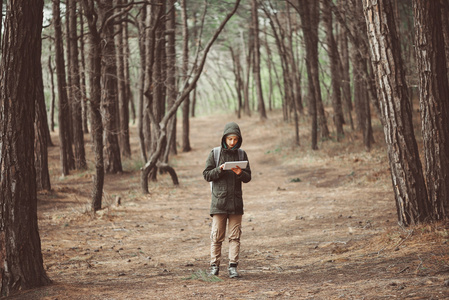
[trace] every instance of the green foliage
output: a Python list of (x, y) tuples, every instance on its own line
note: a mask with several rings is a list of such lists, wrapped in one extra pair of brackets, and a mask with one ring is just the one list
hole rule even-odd
[(207, 271), (203, 270), (198, 270), (193, 273), (188, 277), (182, 279), (187, 280), (200, 280), (206, 282), (219, 282), (223, 280), (214, 275), (209, 274)]
[(143, 167), (144, 163), (140, 158), (141, 157), (134, 157), (130, 158), (126, 158), (122, 160), (122, 166), (124, 170), (131, 171), (137, 171), (141, 169)]
[(268, 150), (264, 153), (267, 154), (273, 154), (281, 152), (281, 148), (277, 148), (273, 150)]

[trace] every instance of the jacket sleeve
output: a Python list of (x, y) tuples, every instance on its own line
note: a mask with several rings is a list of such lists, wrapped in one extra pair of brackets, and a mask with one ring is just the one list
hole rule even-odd
[(236, 177), (241, 180), (244, 183), (248, 183), (251, 179), (251, 170), (249, 160), (247, 155), (245, 151), (244, 153), (244, 160), (247, 160), (248, 162), (247, 167), (244, 169), (243, 169), (241, 174)]
[(224, 171), (219, 168), (219, 166), (215, 166), (214, 154), (213, 149), (209, 154), (209, 155), (206, 161), (206, 167), (203, 172), (203, 176), (206, 181), (211, 182), (219, 179), (223, 173)]

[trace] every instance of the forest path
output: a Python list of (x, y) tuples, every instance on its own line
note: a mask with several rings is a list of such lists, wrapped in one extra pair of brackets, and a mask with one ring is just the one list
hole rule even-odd
[[(269, 113), (269, 119), (261, 122), (257, 116), (236, 119), (232, 116), (216, 115), (191, 119), (191, 152), (174, 155), (171, 162), (178, 174), (180, 186), (174, 187), (168, 175), (158, 175), (158, 182), (150, 184), (150, 195), (141, 195), (138, 146), (136, 138), (132, 140), (133, 160), (124, 160), (124, 174), (106, 175), (104, 208), (93, 218), (86, 212), (91, 190), (91, 171), (75, 173), (65, 178), (58, 178), (59, 151), (56, 147), (49, 150), (53, 191), (39, 194), (39, 222), (45, 268), (55, 283), (51, 286), (25, 292), (13, 298), (20, 299), (261, 299), (278, 298), (305, 299), (378, 299), (411, 297), (415, 299), (444, 298), (449, 292), (444, 285), (444, 264), (431, 264), (432, 260), (447, 261), (447, 242), (433, 239), (431, 248), (424, 242), (409, 244), (413, 232), (399, 229), (396, 224), (395, 208), (381, 128), (375, 126), (377, 143), (370, 153), (365, 152), (361, 141), (352, 132), (343, 143), (328, 141), (322, 144), (319, 151), (310, 150), (308, 125), (301, 124), (301, 147), (293, 146), (294, 130), (291, 124), (284, 123), (279, 112)], [(210, 189), (202, 174), (208, 153), (219, 144), (225, 122), (236, 121), (240, 126), (243, 136), (243, 148), (248, 154), (253, 174), (252, 181), (243, 186), (245, 210), (239, 271), (243, 277), (234, 280), (227, 277), (227, 240), (223, 246), (223, 263), (218, 282), (203, 281), (201, 277), (208, 267), (210, 220), (209, 213)], [(114, 202), (118, 195), (123, 200), (119, 207)]]

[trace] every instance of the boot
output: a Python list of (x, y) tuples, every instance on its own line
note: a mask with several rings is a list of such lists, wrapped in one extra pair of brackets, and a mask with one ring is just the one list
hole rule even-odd
[(237, 271), (237, 264), (235, 263), (231, 263), (228, 268), (229, 276), (230, 278), (234, 278), (239, 277), (239, 273)]
[(210, 266), (210, 269), (209, 274), (211, 275), (218, 276), (219, 274), (219, 266), (214, 264)]

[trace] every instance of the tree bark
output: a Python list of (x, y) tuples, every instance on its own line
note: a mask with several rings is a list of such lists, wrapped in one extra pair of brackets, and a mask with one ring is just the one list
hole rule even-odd
[[(344, 106), (344, 110), (346, 113), (347, 119), (352, 130), (354, 130), (354, 124), (352, 116), (352, 111), (353, 109), (351, 93), (350, 70), (349, 58), (348, 41), (346, 30), (341, 29), (338, 38), (338, 42), (340, 50), (340, 64), (342, 95)], [(340, 0), (341, 5), (345, 5), (346, 0)], [(342, 17), (345, 18), (345, 16)]]
[(77, 29), (76, 0), (67, 0), (67, 11), (71, 13), (68, 16), (68, 40), (70, 40), (71, 47), (69, 49), (70, 70), (68, 70), (71, 86), (70, 85), (71, 95), (71, 100), (72, 124), (74, 148), (75, 168), (79, 170), (83, 170), (87, 168), (85, 153), (84, 142), (82, 112), (82, 103), (83, 99), (81, 91), (79, 61), (78, 56), (79, 54), (77, 40), (78, 40)]
[[(166, 6), (164, 2), (158, 7), (154, 6), (152, 9), (152, 18), (154, 18), (158, 24), (155, 28), (154, 51), (154, 59), (152, 71), (152, 77), (151, 100), (150, 107), (151, 111), (148, 111), (151, 124), (151, 146), (149, 155), (156, 151), (159, 142), (158, 138), (159, 134), (159, 124), (163, 117), (165, 112), (166, 97), (165, 86), (165, 73), (164, 66), (165, 64), (164, 59), (166, 59), (165, 54), (165, 19), (161, 16), (164, 16)], [(150, 175), (151, 180), (156, 181), (157, 174), (156, 169), (153, 169)], [(167, 141), (163, 140), (161, 145), (162, 149), (165, 149)]]
[(259, 116), (262, 120), (267, 118), (262, 88), (262, 84), (260, 74), (260, 51), (259, 30), (258, 7), (257, 0), (252, 0), (251, 4), (252, 12), (253, 37), (254, 41), (253, 45), (254, 49), (254, 59), (253, 74), (254, 82), (256, 89)]
[[(50, 81), (51, 87), (50, 86), (51, 91), (51, 95), (50, 114), (50, 127), (52, 132), (54, 132), (55, 127), (54, 118), (55, 98), (56, 99), (55, 93), (54, 80), (53, 68), (51, 62), (51, 55), (49, 55), (48, 61), (48, 65), (50, 77)], [(50, 53), (52, 53), (51, 44), (50, 42)]]
[(55, 54), (58, 95), (58, 107), (59, 111), (58, 115), (60, 148), (60, 158), (62, 171), (62, 175), (66, 177), (69, 173), (70, 167), (70, 156), (73, 156), (70, 138), (70, 129), (69, 124), (70, 112), (67, 95), (67, 88), (64, 58), (61, 22), (60, 13), (60, 0), (53, 0), (53, 15), (55, 34)]
[[(119, 136), (121, 155), (124, 157), (131, 157), (131, 153), (129, 129), (129, 105), (128, 86), (125, 80), (125, 70), (127, 57), (125, 55), (125, 42), (124, 37), (125, 27), (127, 26), (127, 22), (121, 22), (115, 26), (117, 34), (115, 35), (117, 71), (117, 85), (118, 107), (119, 119), (120, 121)], [(116, 5), (121, 5), (125, 2), (121, 0), (116, 0)], [(120, 12), (122, 8), (118, 8), (118, 12)]]
[(95, 212), (101, 208), (102, 204), (102, 195), (104, 183), (104, 174), (105, 172), (103, 154), (103, 129), (101, 107), (101, 54), (101, 37), (96, 26), (97, 19), (94, 16), (98, 15), (94, 10), (94, 8), (92, 0), (81, 0), (89, 28), (89, 41), (90, 75), (89, 79), (90, 95), (90, 111), (91, 131), (94, 148), (95, 162), (95, 174), (93, 180), (93, 184), (91, 204), (92, 211)]
[[(302, 27), (306, 48), (306, 63), (308, 75), (308, 95), (309, 102), (308, 106), (310, 115), (312, 119), (312, 124), (311, 137), (312, 141), (311, 146), (314, 151), (318, 149), (317, 139), (318, 135), (318, 111), (319, 107), (318, 103), (321, 96), (318, 77), (318, 42), (317, 29), (319, 20), (317, 14), (318, 6), (318, 2), (309, 2), (305, 0), (298, 0), (298, 9), (301, 17)], [(326, 132), (321, 132), (322, 136)]]
[[(51, 188), (50, 178), (48, 166), (48, 150), (47, 148), (51, 143), (47, 119), (47, 115), (45, 103), (44, 91), (42, 73), (42, 64), (39, 58), (36, 71), (36, 83), (35, 106), (36, 104), (35, 113), (35, 119), (34, 123), (35, 137), (34, 146), (36, 178), (36, 187), (38, 191), (43, 190), (50, 190)], [(41, 57), (41, 49), (39, 49), (38, 57)]]
[(138, 22), (139, 44), (139, 49), (141, 66), (147, 66), (140, 68), (139, 81), (139, 96), (138, 100), (137, 121), (137, 125), (139, 141), (141, 158), (143, 162), (147, 161), (145, 138), (144, 130), (146, 99), (145, 95), (146, 79), (147, 70), (148, 66), (146, 57), (147, 55), (147, 39), (145, 38), (147, 35), (146, 23), (147, 17), (147, 8), (144, 6), (141, 10), (141, 18)]
[(449, 219), (449, 132), (447, 124), (449, 117), (449, 87), (447, 74), (445, 48), (441, 18), (441, 7), (439, 1), (432, 1), (414, 0), (415, 29), (415, 43), (419, 76), (420, 105), (425, 159), (425, 171), (427, 183), (427, 190), (431, 208), (431, 216), (433, 220)]
[(424, 178), (413, 127), (410, 103), (408, 97), (398, 37), (392, 11), (391, 2), (384, 0), (363, 0), (364, 10), (370, 47), (370, 54), (374, 72), (379, 88), (379, 97), (384, 120), (384, 129), (388, 152), (392, 181), (395, 197), (399, 223), (405, 226), (422, 222), (430, 215)]
[[(182, 45), (183, 53), (182, 78), (182, 82), (184, 83), (184, 88), (189, 85), (188, 71), (189, 67), (189, 44), (188, 46), (189, 35), (187, 21), (187, 0), (181, 0), (182, 24), (183, 46)], [(189, 108), (190, 108), (190, 98), (191, 97), (187, 96), (182, 105), (182, 151), (187, 152), (191, 151), (190, 140)]]
[(448, 73), (449, 71), (449, 0), (440, 0), (441, 10), (441, 14), (442, 30), (444, 38), (445, 51), (446, 59), (446, 66)]
[(83, 132), (87, 135), (89, 132), (87, 114), (88, 116), (88, 103), (87, 92), (86, 77), (85, 48), (84, 25), (84, 18), (81, 12), (79, 15), (80, 25), (80, 48), (81, 66), (80, 75), (81, 85), (82, 103), (81, 101), (82, 109), (82, 120)]
[(328, 49), (327, 48), (330, 62), (331, 79), (332, 95), (332, 103), (334, 114), (333, 118), (336, 129), (336, 138), (339, 142), (344, 135), (343, 126), (344, 121), (343, 114), (341, 96), (340, 85), (340, 81), (341, 75), (338, 68), (339, 64), (339, 55), (337, 45), (333, 33), (333, 28), (332, 15), (330, 7), (326, 1), (322, 1), (323, 20), (326, 32), (326, 37)]
[(103, 26), (100, 34), (103, 41), (102, 56), (102, 68), (101, 72), (102, 76), (102, 94), (103, 120), (105, 131), (105, 168), (107, 173), (118, 173), (122, 172), (121, 156), (118, 137), (119, 133), (120, 123), (118, 111), (117, 82), (117, 73), (116, 56), (114, 40), (114, 26), (111, 21), (107, 21), (113, 14), (112, 4), (110, 0), (103, 0), (99, 2), (98, 11), (101, 19), (106, 22)]
[[(246, 53), (246, 66), (247, 68), (246, 72), (246, 76), (244, 84), (244, 88), (243, 99), (244, 99), (243, 108), (245, 115), (250, 116), (251, 116), (250, 102), (249, 90), (250, 82), (250, 69), (251, 71), (253, 52), (254, 48), (252, 44), (253, 44), (253, 33), (250, 27), (248, 31), (249, 31), (248, 35), (249, 35), (247, 48), (249, 48), (243, 53)], [(245, 43), (243, 39), (243, 32), (242, 35), (242, 43), (243, 47), (241, 48), (245, 49), (244, 44), (245, 46)]]
[(241, 117), (242, 105), (243, 99), (242, 95), (243, 91), (243, 81), (241, 77), (242, 70), (240, 60), (240, 54), (235, 52), (231, 46), (230, 49), (231, 55), (233, 62), (233, 71), (235, 78), (234, 83), (235, 81), (235, 87), (237, 95), (237, 110), (236, 108), (237, 118), (240, 119)]
[(11, 295), (20, 290), (30, 289), (49, 284), (51, 280), (47, 277), (43, 264), (41, 245), (38, 228), (37, 208), (36, 175), (34, 163), (34, 139), (35, 97), (37, 90), (34, 83), (40, 72), (41, 35), (43, 14), (43, 0), (25, 0), (23, 1), (8, 1), (6, 13), (0, 72), (0, 167), (1, 177), (0, 202), (1, 211), (0, 228), (0, 295), (5, 296)]
[[(176, 21), (175, 6), (176, 0), (170, 0), (168, 4), (167, 23), (166, 21), (167, 31), (167, 81), (167, 105), (169, 109), (174, 105), (178, 91), (177, 92), (176, 77), (176, 39), (175, 41), (176, 33)], [(168, 158), (170, 153), (177, 153), (176, 144), (176, 128), (177, 120), (175, 114), (168, 124), (168, 141), (163, 160), (164, 163), (168, 163)]]

